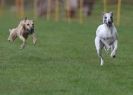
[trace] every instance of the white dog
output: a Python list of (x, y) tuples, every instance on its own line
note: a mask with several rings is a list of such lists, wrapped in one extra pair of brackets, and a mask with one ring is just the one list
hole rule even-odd
[(17, 37), (21, 38), (19, 39), (22, 40), (23, 43), (22, 43), (20, 48), (23, 49), (24, 48), (26, 43), (26, 39), (27, 39), (29, 35), (32, 35), (33, 40), (33, 44), (35, 44), (37, 39), (36, 38), (34, 30), (34, 24), (33, 20), (30, 20), (26, 18), (25, 19), (20, 21), (19, 25), (15, 28), (11, 29), (9, 29), (10, 33), (9, 37), (8, 38), (9, 41), (14, 41)]
[(116, 57), (116, 53), (118, 45), (118, 37), (116, 28), (113, 23), (113, 13), (111, 12), (107, 13), (104, 13), (103, 18), (103, 24), (99, 25), (96, 31), (95, 44), (97, 53), (101, 61), (102, 62), (100, 62), (102, 66), (104, 62), (102, 55), (102, 49), (104, 48), (106, 51), (111, 50), (111, 54), (110, 56), (114, 58)]

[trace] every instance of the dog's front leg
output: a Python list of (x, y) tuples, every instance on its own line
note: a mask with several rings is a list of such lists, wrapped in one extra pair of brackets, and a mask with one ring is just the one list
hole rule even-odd
[(9, 43), (11, 41), (12, 41), (11, 37), (11, 33), (8, 38)]
[(20, 49), (23, 49), (24, 48), (26, 43), (26, 39), (22, 36), (19, 36), (19, 37), (22, 41), (23, 42), (20, 47)]
[(35, 46), (37, 39), (35, 33), (32, 34), (33, 43)]
[(118, 46), (118, 40), (115, 40), (113, 44), (114, 49), (113, 47), (111, 54), (111, 57), (115, 58), (116, 57), (116, 53)]
[(104, 46), (102, 42), (101, 42), (99, 37), (96, 37), (95, 40), (95, 45), (97, 53), (98, 57), (99, 55), (100, 61), (100, 62), (101, 67), (104, 63), (104, 61), (102, 55), (102, 50), (103, 46)]
[(101, 40), (100, 38), (101, 42), (105, 45), (105, 48), (107, 51), (111, 48), (110, 45), (109, 46), (105, 40), (101, 38)]

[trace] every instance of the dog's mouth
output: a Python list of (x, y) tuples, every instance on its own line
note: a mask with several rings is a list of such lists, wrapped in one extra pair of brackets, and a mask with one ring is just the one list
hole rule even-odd
[(33, 27), (29, 29), (27, 29), (27, 30), (29, 34), (32, 34), (34, 31), (34, 27)]
[(111, 27), (112, 26), (112, 22), (110, 21), (106, 23), (107, 25), (107, 26)]
[(32, 27), (30, 31), (33, 33), (34, 31), (34, 26), (33, 29)]

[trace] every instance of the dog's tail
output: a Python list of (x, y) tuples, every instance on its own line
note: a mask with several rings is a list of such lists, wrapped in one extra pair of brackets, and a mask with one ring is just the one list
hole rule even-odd
[(13, 29), (9, 29), (9, 32), (13, 31), (11, 30)]

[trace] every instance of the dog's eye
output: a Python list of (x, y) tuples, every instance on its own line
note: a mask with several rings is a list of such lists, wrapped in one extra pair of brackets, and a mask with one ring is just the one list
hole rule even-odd
[(107, 19), (107, 17), (103, 17), (106, 19)]
[(30, 25), (28, 24), (27, 24), (28, 26)]

